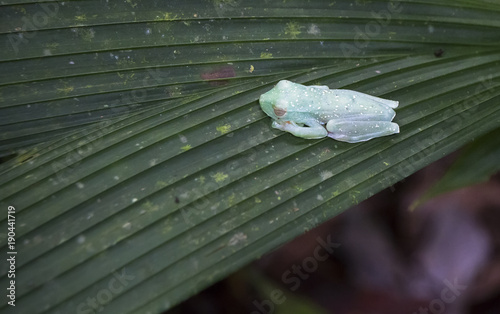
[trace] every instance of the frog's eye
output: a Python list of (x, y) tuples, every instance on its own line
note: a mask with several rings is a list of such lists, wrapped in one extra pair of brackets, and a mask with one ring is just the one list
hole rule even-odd
[(279, 117), (284, 116), (286, 113), (287, 112), (285, 108), (282, 108), (273, 106), (273, 109), (276, 116)]

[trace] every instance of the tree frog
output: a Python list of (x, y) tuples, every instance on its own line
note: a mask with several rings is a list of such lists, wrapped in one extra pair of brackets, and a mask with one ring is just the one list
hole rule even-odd
[(291, 133), (296, 136), (308, 139), (315, 139), (322, 138), (327, 136), (340, 141), (352, 143), (363, 142), (377, 137), (400, 133), (398, 124), (391, 122), (396, 114), (394, 110), (398, 105), (398, 101), (387, 100), (351, 90), (331, 89), (327, 86), (306, 86), (282, 79), (275, 87), (260, 96), (259, 102), (262, 109), (267, 115), (273, 119), (272, 127)]

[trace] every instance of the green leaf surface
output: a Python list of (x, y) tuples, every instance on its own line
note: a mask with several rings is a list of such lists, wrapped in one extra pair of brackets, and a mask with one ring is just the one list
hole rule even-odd
[[(5, 297), (0, 305), (1, 313), (83, 313), (99, 309), (107, 313), (160, 313), (286, 242), (488, 132), (500, 126), (500, 5), (485, 1), (405, 1), (390, 3), (383, 1), (253, 1), (251, 5), (243, 1), (125, 1), (114, 4), (91, 0), (16, 4), (4, 0), (0, 12), (0, 146), (3, 155), (16, 154), (0, 166), (1, 207), (16, 207), (16, 308), (8, 306)], [(271, 120), (261, 111), (257, 99), (283, 78), (299, 83), (351, 89), (401, 102), (395, 119), (402, 133), (354, 145), (329, 139), (305, 140), (271, 128)], [(0, 286), (8, 287), (8, 265), (1, 264)], [(0, 212), (0, 232), (6, 236), (8, 219), (6, 210)], [(2, 236), (0, 244), (6, 253), (8, 237)]]
[(487, 181), (494, 174), (500, 171), (500, 129), (496, 129), (491, 132), (479, 138), (472, 143), (466, 146), (457, 159), (446, 172), (443, 177), (435, 183), (416, 201), (410, 207), (412, 210), (434, 197), (448, 192)]

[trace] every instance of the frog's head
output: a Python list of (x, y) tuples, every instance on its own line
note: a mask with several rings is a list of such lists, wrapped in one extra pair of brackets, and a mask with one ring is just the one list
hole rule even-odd
[(289, 90), (290, 85), (295, 83), (289, 82), (291, 81), (281, 80), (275, 87), (269, 91), (261, 95), (259, 100), (262, 110), (270, 117), (275, 120), (285, 119), (286, 121), (286, 116), (289, 102), (286, 100), (287, 92), (285, 91)]

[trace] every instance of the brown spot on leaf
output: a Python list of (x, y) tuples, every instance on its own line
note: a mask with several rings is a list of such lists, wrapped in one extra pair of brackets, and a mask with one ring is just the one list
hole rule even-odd
[(216, 68), (209, 72), (205, 72), (200, 74), (201, 78), (206, 81), (209, 81), (210, 85), (214, 86), (218, 86), (225, 85), (229, 82), (226, 80), (220, 80), (222, 79), (236, 77), (236, 73), (233, 67), (231, 66), (224, 66)]

